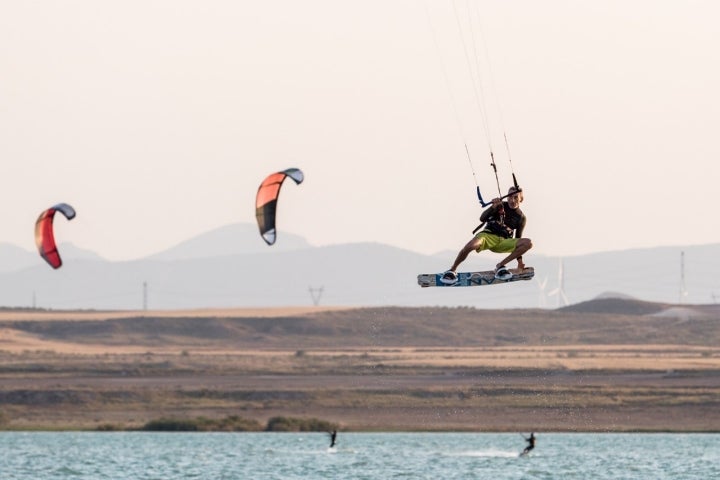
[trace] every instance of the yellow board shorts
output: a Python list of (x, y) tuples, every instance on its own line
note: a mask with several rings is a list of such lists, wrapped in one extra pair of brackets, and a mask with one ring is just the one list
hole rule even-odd
[(479, 241), (478, 247), (475, 252), (479, 252), (485, 250), (489, 250), (496, 253), (509, 253), (515, 250), (518, 239), (516, 238), (506, 238), (487, 232), (480, 232), (475, 236)]

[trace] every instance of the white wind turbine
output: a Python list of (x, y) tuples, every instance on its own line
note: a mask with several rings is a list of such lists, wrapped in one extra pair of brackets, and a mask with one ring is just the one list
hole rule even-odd
[(547, 295), (545, 291), (547, 285), (548, 279), (547, 275), (541, 282), (537, 277), (534, 277), (539, 289), (538, 308), (547, 308)]
[(564, 290), (563, 262), (561, 258), (559, 263), (558, 278), (558, 287), (549, 293), (548, 296), (558, 295), (558, 307), (564, 306), (568, 306), (569, 302)]

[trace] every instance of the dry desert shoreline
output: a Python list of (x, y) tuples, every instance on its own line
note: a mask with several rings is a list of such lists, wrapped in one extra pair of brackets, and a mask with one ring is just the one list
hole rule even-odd
[(5, 429), (91, 429), (110, 424), (118, 428), (134, 428), (156, 418), (220, 418), (233, 415), (263, 422), (274, 416), (318, 418), (351, 430), (586, 431), (720, 431), (720, 354), (717, 319), (712, 313), (682, 318), (637, 312), (638, 305), (625, 305), (623, 311), (599, 312), (597, 303), (581, 311), (488, 311), (458, 308), (324, 308), (246, 309), (169, 312), (96, 312), (0, 311), (0, 411)]

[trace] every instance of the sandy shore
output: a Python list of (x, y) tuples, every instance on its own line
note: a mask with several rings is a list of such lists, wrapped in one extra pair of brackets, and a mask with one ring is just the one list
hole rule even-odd
[(289, 307), (265, 308), (218, 308), (175, 310), (133, 310), (111, 311), (82, 310), (74, 311), (69, 310), (65, 311), (0, 310), (0, 321), (32, 321), (73, 320), (82, 321), (105, 320), (136, 317), (159, 318), (213, 318), (222, 317), (245, 318), (253, 317), (262, 318), (271, 318), (315, 314), (322, 312), (327, 312), (349, 310), (354, 307), (328, 306), (293, 306)]
[[(160, 417), (191, 418), (199, 417), (220, 418), (236, 415), (263, 423), (273, 416), (317, 418), (336, 423), (346, 430), (597, 431), (720, 431), (720, 369), (717, 358), (703, 358), (699, 352), (681, 347), (644, 346), (640, 348), (604, 346), (584, 352), (585, 358), (548, 348), (504, 349), (446, 349), (417, 351), (410, 349), (308, 351), (299, 356), (297, 352), (260, 350), (237, 352), (136, 353), (126, 345), (122, 354), (102, 353), (93, 348), (67, 353), (40, 351), (3, 354), (4, 371), (0, 376), (0, 410), (9, 428), (95, 428), (109, 424), (122, 428), (135, 428)], [(647, 356), (641, 363), (634, 355)]]
[[(263, 423), (277, 415), (328, 420), (347, 430), (586, 431), (720, 431), (720, 348), (713, 339), (718, 327), (708, 322), (683, 323), (670, 319), (613, 317), (563, 318), (555, 313), (515, 312), (495, 314), (465, 310), (431, 311), (426, 319), (417, 311), (350, 311), (346, 308), (298, 308), (141, 312), (0, 312), (0, 345), (0, 421), (5, 428), (91, 429), (109, 425), (119, 428), (136, 428), (157, 418), (222, 418), (234, 415)], [(535, 327), (540, 339), (549, 328), (566, 343), (451, 346), (451, 342), (464, 342), (472, 333), (482, 339), (521, 339)], [(578, 343), (581, 338), (625, 340), (649, 335), (658, 341), (650, 343)], [(681, 335), (701, 326), (706, 330), (691, 338), (695, 344), (674, 343)]]

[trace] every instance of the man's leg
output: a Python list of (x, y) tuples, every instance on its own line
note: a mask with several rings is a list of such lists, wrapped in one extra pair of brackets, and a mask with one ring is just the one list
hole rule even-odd
[(457, 271), (457, 269), (462, 262), (466, 260), (468, 256), (471, 252), (476, 251), (480, 244), (481, 241), (482, 240), (474, 236), (461, 250), (458, 254), (453, 264), (450, 268), (451, 271)]
[(511, 261), (516, 259), (521, 256), (528, 251), (532, 247), (532, 243), (530, 239), (526, 238), (520, 238), (517, 242), (515, 249), (505, 258), (499, 263), (497, 265), (498, 268), (504, 266)]

